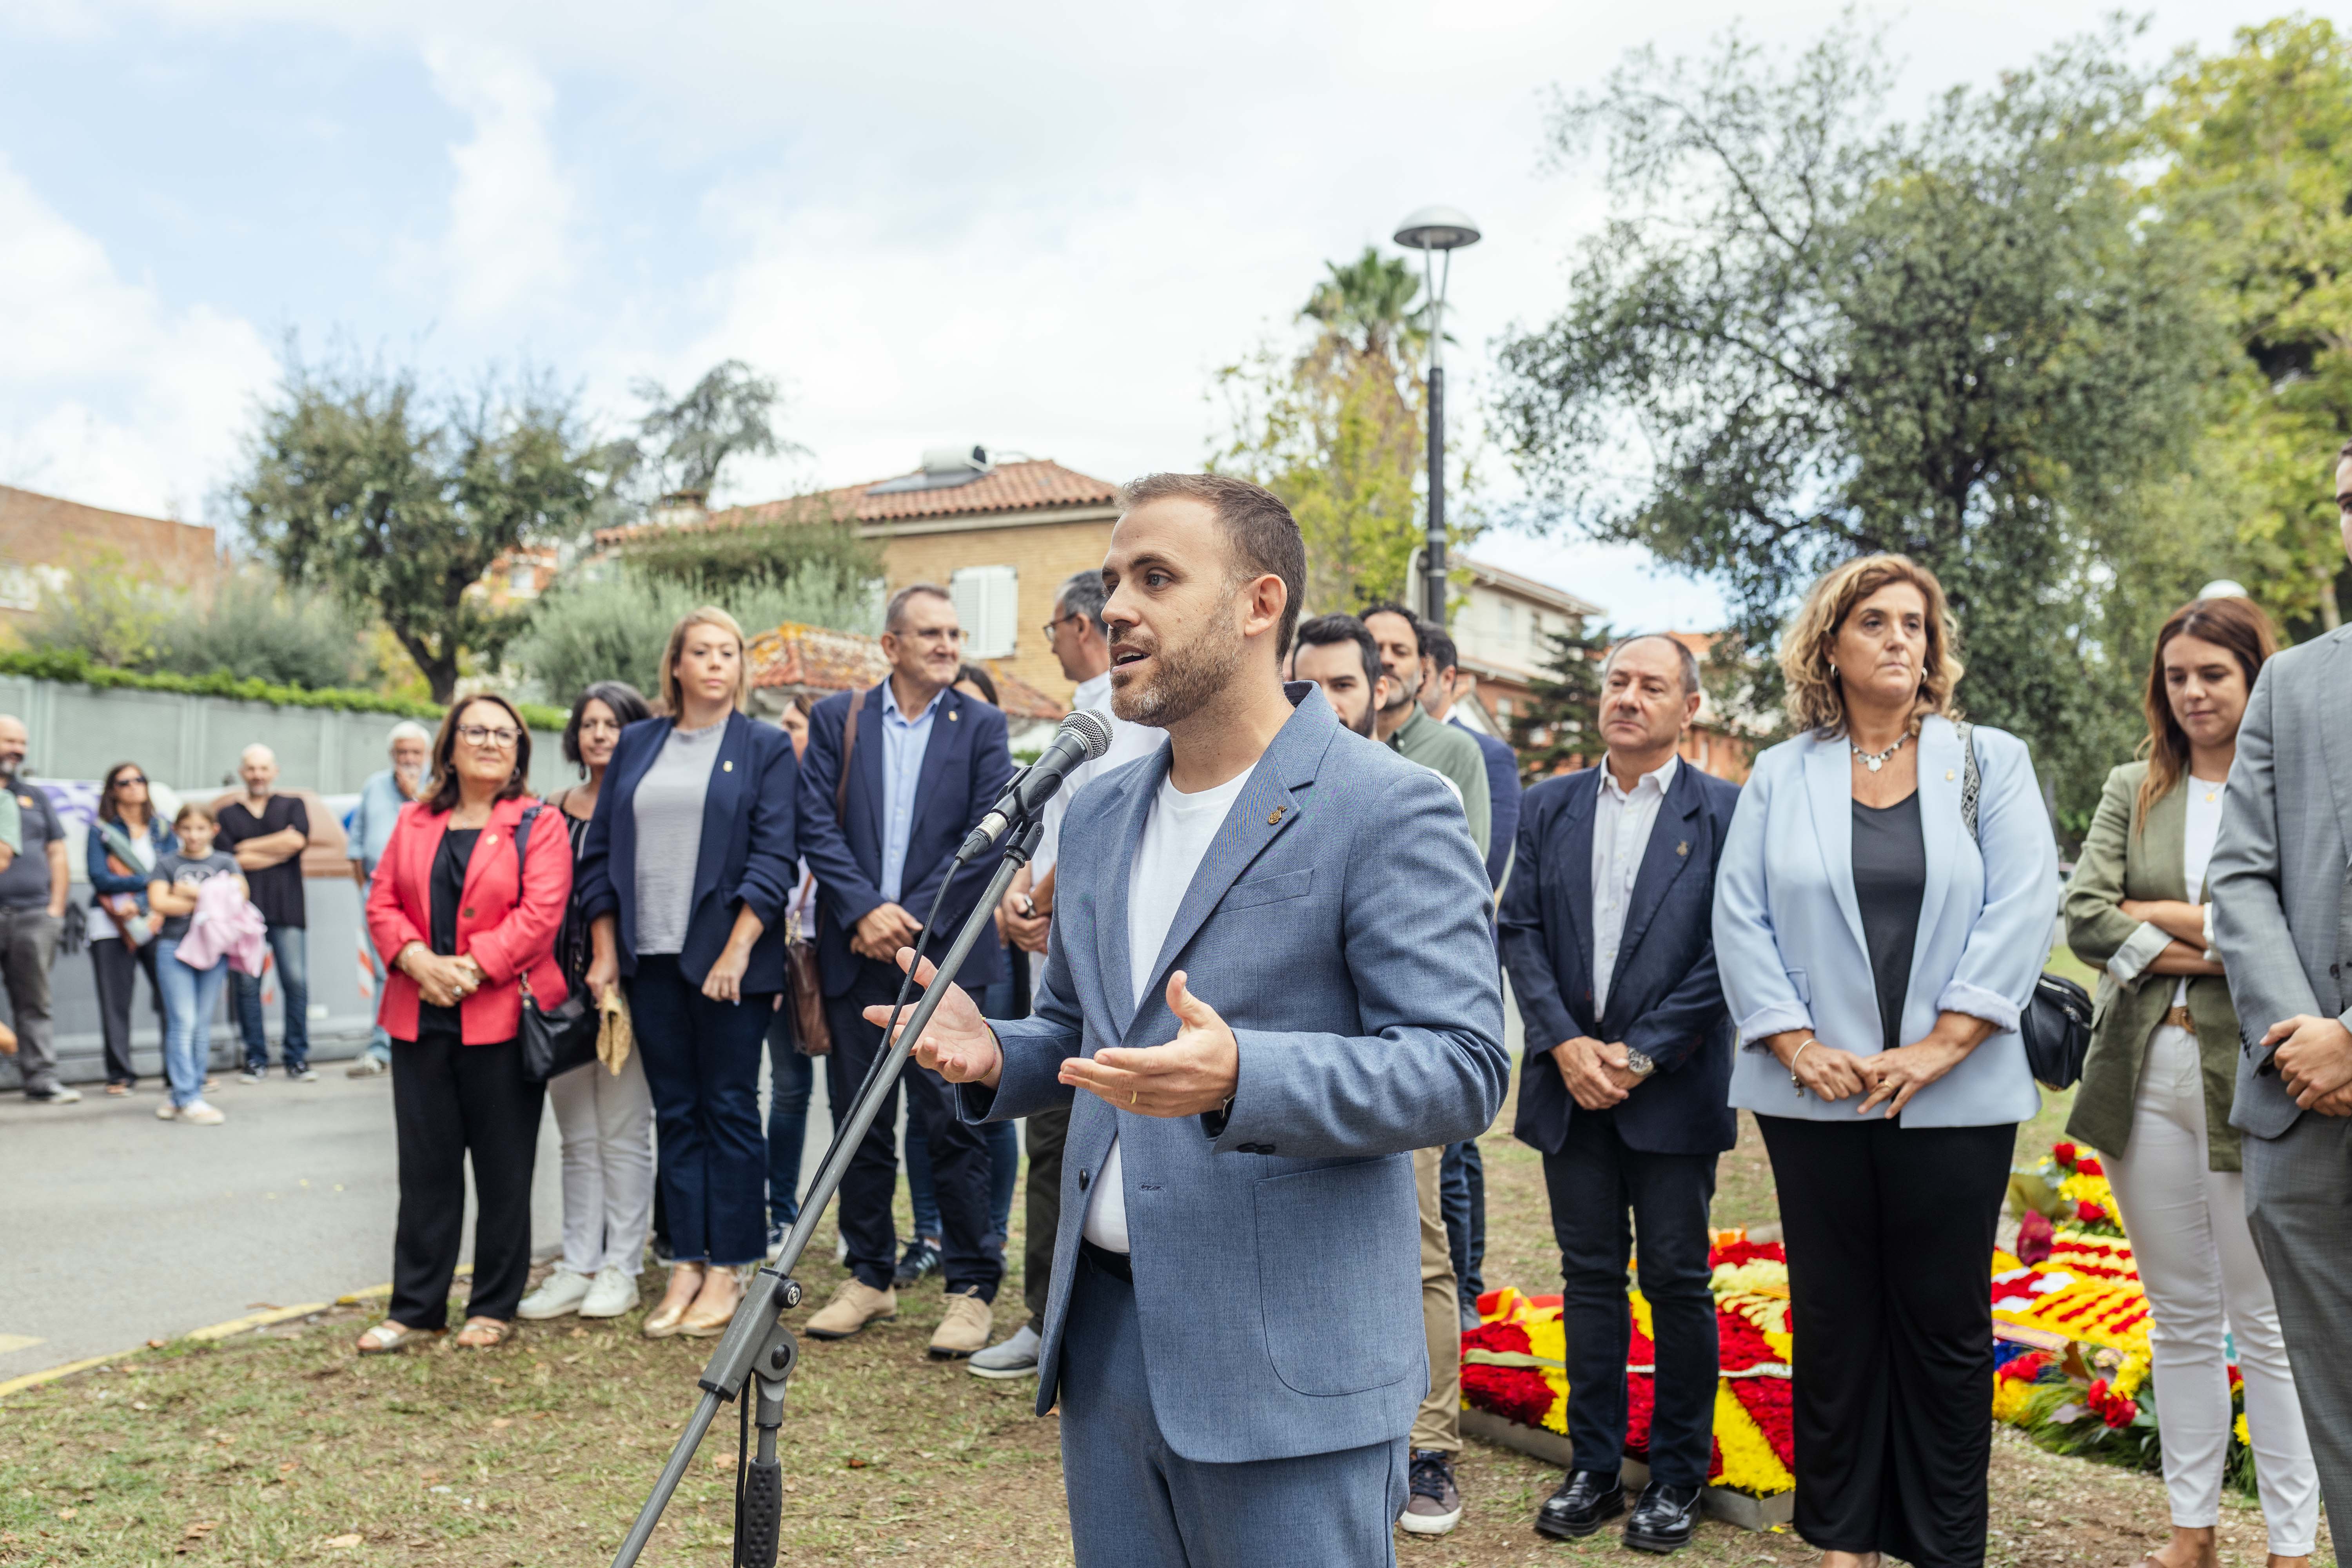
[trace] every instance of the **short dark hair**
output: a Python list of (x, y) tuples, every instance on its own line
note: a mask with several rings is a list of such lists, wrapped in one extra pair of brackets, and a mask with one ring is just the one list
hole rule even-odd
[(1431, 660), (1438, 672), (1458, 668), (1458, 647), (1444, 627), (1424, 624), (1420, 628), (1421, 649)]
[(1685, 697), (1699, 693), (1703, 688), (1700, 668), (1693, 651), (1679, 639), (1665, 632), (1649, 632), (1632, 635), (1618, 641), (1608, 648), (1601, 662), (1601, 674), (1604, 679), (1618, 656), (1627, 648), (1643, 641), (1656, 640), (1667, 643), (1679, 655), (1678, 665), (1683, 693)]
[(995, 682), (988, 671), (980, 665), (968, 662), (960, 665), (955, 684), (969, 682), (978, 687), (991, 706), (1002, 707)]
[(935, 584), (919, 582), (900, 588), (887, 599), (884, 619), (884, 629), (888, 632), (896, 632), (903, 623), (905, 607), (911, 599), (924, 595), (934, 596), (953, 605), (953, 595), (948, 589)]
[(1062, 583), (1056, 592), (1055, 605), (1061, 617), (1082, 614), (1091, 620), (1098, 633), (1108, 636), (1108, 627), (1103, 613), (1108, 598), (1108, 588), (1100, 569), (1090, 569), (1072, 574)]
[(577, 767), (585, 765), (578, 744), (586, 705), (593, 700), (604, 702), (623, 728), (653, 715), (649, 702), (633, 686), (623, 681), (610, 680), (593, 683), (581, 693), (572, 706), (561, 739), (561, 751), (565, 760)]
[(1402, 617), (1414, 629), (1417, 655), (1426, 656), (1431, 652), (1429, 626), (1422, 617), (1402, 605), (1392, 601), (1381, 601), (1366, 605), (1360, 613), (1360, 618), (1367, 623), (1371, 616), (1377, 614), (1390, 614)]
[(1277, 575), (1286, 586), (1286, 602), (1275, 650), (1278, 660), (1288, 653), (1303, 601), (1306, 556), (1303, 536), (1290, 510), (1268, 489), (1235, 478), (1212, 473), (1158, 473), (1142, 477), (1121, 489), (1121, 513), (1160, 499), (1182, 498), (1202, 501), (1213, 510), (1227, 535), (1240, 576)]
[(518, 731), (514, 771), (494, 797), (494, 801), (504, 801), (527, 794), (531, 748), (531, 732), (512, 702), (497, 693), (482, 692), (456, 700), (449, 707), (438, 729), (432, 754), (432, 778), (436, 788), (425, 803), (428, 812), (437, 815), (452, 811), (460, 801), (460, 787), (454, 772), (454, 751), (458, 716), (475, 702), (488, 702), (506, 711)]
[(1360, 617), (1343, 614), (1329, 614), (1307, 620), (1296, 628), (1298, 646), (1328, 646), (1352, 641), (1360, 650), (1368, 692), (1376, 687), (1384, 675), (1376, 641)]

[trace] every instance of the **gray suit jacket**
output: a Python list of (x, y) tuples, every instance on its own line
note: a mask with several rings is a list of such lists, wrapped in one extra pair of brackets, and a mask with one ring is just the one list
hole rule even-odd
[(1064, 1059), (1106, 1047), (1165, 1045), (1178, 1033), (1164, 991), (1174, 967), (1236, 1033), (1240, 1079), (1228, 1118), (1151, 1119), (1115, 1110), (1092, 1094), (1076, 1094), (1063, 1159), (1060, 1225), (1040, 1356), (1039, 1414), (1056, 1403), (1064, 1329), (1089, 1187), (1118, 1135), (1143, 1349), (1158, 1424), (1173, 1450), (1196, 1462), (1245, 1462), (1333, 1451), (1402, 1437), (1430, 1385), (1421, 1305), (1419, 1223), (1410, 1152), (1483, 1133), (1497, 1113), (1507, 1085), (1499, 977), (1484, 867), (1452, 793), (1435, 774), (1344, 729), (1316, 687), (1288, 686), (1296, 710), (1263, 756), (1202, 859), (1136, 1006), (1128, 947), (1129, 866), (1170, 761), (1166, 748), (1087, 785), (1062, 825), (1054, 937), (1034, 1017), (993, 1024), (1005, 1056), (998, 1089), (963, 1088), (967, 1120), (1012, 1119), (1074, 1100), (1056, 1077)]
[(2347, 867), (2352, 864), (2352, 626), (2279, 654), (2264, 666), (2251, 692), (2225, 795), (2223, 822), (2208, 873), (2219, 945), (2242, 1040), (2231, 1123), (2260, 1138), (2277, 1139), (2303, 1114), (2273, 1071), (2257, 1074), (2266, 1057), (2259, 1044), (2273, 1024), (2295, 1015), (2337, 1016), (2352, 1027), (2341, 973), (2352, 943), (2346, 927)]

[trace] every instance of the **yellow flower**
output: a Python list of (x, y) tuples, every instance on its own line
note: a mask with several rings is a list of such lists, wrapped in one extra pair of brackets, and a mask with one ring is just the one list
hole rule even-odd
[(2234, 1434), (2239, 1443), (2251, 1447), (2251, 1439), (2245, 1414), (2242, 1412), (2236, 1416), (2233, 1426)]
[(1992, 1404), (1992, 1414), (1996, 1419), (2014, 1425), (2024, 1425), (2025, 1411), (2032, 1396), (2032, 1385), (2022, 1379), (2003, 1377), (1995, 1379)]
[(2126, 1355), (2112, 1380), (2111, 1388), (2119, 1397), (2135, 1397), (2145, 1383), (2150, 1367), (2150, 1356), (2136, 1352)]
[(1768, 1438), (1738, 1401), (1727, 1381), (1719, 1381), (1714, 1420), (1714, 1433), (1722, 1455), (1723, 1468), (1721, 1482), (1731, 1489), (1761, 1498), (1793, 1489), (1794, 1478), (1773, 1452)]

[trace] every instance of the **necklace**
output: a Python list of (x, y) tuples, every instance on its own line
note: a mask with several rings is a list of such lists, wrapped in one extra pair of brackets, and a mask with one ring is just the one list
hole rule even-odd
[(1853, 755), (1863, 763), (1869, 771), (1874, 773), (1880, 771), (1886, 761), (1893, 757), (1909, 739), (1909, 735), (1906, 733), (1883, 751), (1876, 753), (1867, 753), (1850, 740), (1849, 744)]

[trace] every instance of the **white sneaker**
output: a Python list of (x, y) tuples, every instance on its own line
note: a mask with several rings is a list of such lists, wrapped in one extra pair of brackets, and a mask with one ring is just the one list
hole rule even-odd
[(158, 1121), (168, 1121), (178, 1120), (181, 1109), (167, 1100), (158, 1106), (155, 1114)]
[(320, 1081), (320, 1076), (315, 1069), (307, 1066), (299, 1071), (289, 1073), (290, 1081), (299, 1083), (314, 1083)]
[(260, 1085), (267, 1081), (266, 1071), (246, 1068), (237, 1073), (237, 1082), (246, 1085)]
[(579, 1316), (588, 1319), (617, 1318), (635, 1309), (640, 1301), (636, 1274), (625, 1265), (614, 1264), (600, 1270), (594, 1277), (579, 1309)]
[(180, 1109), (176, 1121), (201, 1125), (218, 1125), (226, 1121), (225, 1113), (202, 1100)]
[(1007, 1340), (973, 1354), (968, 1363), (968, 1370), (975, 1376), (992, 1379), (1013, 1379), (1036, 1375), (1041, 1337), (1024, 1321), (1015, 1333)]
[(534, 1291), (522, 1301), (518, 1309), (518, 1315), (524, 1320), (540, 1321), (568, 1315), (577, 1310), (589, 1293), (590, 1278), (559, 1265)]

